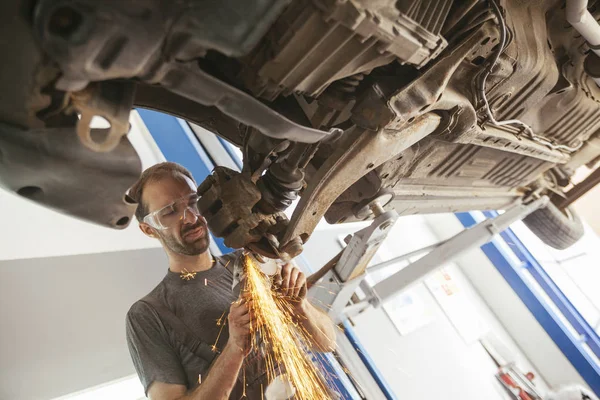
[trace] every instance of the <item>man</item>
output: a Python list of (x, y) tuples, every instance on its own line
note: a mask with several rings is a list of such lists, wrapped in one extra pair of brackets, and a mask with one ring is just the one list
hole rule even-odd
[[(249, 310), (249, 300), (233, 292), (231, 288), (233, 279), (226, 257), (213, 257), (209, 251), (209, 235), (206, 222), (197, 209), (196, 185), (190, 172), (176, 163), (162, 163), (147, 169), (128, 193), (137, 203), (136, 216), (143, 233), (160, 241), (169, 258), (169, 268), (166, 276), (151, 293), (135, 303), (128, 312), (126, 321), (127, 341), (134, 364), (147, 395), (152, 400), (239, 399), (244, 392), (249, 399), (261, 399), (263, 387), (246, 383), (248, 387), (243, 387), (245, 379), (239, 379), (241, 369), (250, 351), (248, 344), (253, 317)], [(306, 279), (298, 269), (289, 264), (282, 268), (282, 283), (279, 291), (293, 299), (297, 320), (314, 337), (314, 349), (331, 350), (335, 344), (335, 331), (331, 320), (306, 300)]]

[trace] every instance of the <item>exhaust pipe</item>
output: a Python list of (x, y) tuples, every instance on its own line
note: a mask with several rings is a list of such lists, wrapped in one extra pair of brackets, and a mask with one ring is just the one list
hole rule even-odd
[[(582, 36), (588, 43), (590, 48), (596, 55), (600, 57), (600, 26), (588, 10), (587, 8), (588, 4), (588, 0), (566, 0), (566, 19)], [(590, 75), (599, 87), (600, 85), (600, 76), (593, 76), (597, 74)]]

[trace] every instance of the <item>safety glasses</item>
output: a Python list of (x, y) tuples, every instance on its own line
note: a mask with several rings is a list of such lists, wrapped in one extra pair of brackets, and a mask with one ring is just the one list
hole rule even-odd
[(160, 230), (164, 230), (170, 228), (180, 221), (186, 218), (187, 213), (191, 213), (195, 222), (200, 215), (197, 204), (199, 197), (195, 192), (179, 199), (160, 209), (148, 214), (144, 217), (143, 221), (154, 228)]

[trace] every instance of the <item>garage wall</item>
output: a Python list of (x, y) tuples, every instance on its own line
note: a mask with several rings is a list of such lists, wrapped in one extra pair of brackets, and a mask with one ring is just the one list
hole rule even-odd
[(2, 326), (0, 345), (0, 399), (21, 400), (49, 399), (80, 390), (135, 373), (125, 342), (125, 315), (130, 305), (146, 294), (160, 281), (167, 271), (167, 260), (161, 248), (31, 259), (0, 261), (0, 319)]
[[(477, 341), (466, 342), (440, 307), (428, 289), (423, 284), (415, 286), (414, 292), (432, 312), (432, 322), (402, 336), (383, 309), (370, 309), (354, 319), (356, 333), (372, 359), (398, 397), (419, 400), (438, 398), (449, 399), (504, 399), (505, 394), (494, 378), (495, 367), (483, 348)], [(538, 377), (536, 384), (543, 389), (548, 388), (540, 371), (533, 365), (498, 317), (458, 267), (449, 265), (452, 273), (466, 293), (478, 316), (493, 335), (494, 345), (507, 359), (515, 361), (524, 371), (533, 371)], [(431, 220), (429, 216), (413, 216), (400, 218), (386, 242), (383, 260), (438, 242), (439, 238), (430, 225), (441, 225), (458, 221), (451, 213)], [(350, 230), (343, 225), (315, 232), (307, 244), (304, 255), (314, 268), (320, 266), (339, 251), (339, 238), (361, 227), (355, 224)], [(479, 262), (492, 265), (486, 259)], [(557, 369), (563, 367), (565, 363), (556, 365)], [(528, 316), (534, 323), (533, 316)]]
[[(587, 387), (586, 383), (546, 332), (485, 255), (479, 248), (465, 254), (456, 260), (464, 274), (484, 301), (524, 354), (550, 386), (555, 387), (565, 384), (578, 383)], [(427, 223), (435, 234), (441, 239), (450, 237), (463, 229), (462, 224), (454, 217), (449, 218), (445, 215), (433, 215), (427, 217)]]
[(576, 201), (572, 206), (582, 219), (586, 221), (592, 228), (597, 235), (600, 235), (600, 215), (597, 211), (600, 200), (600, 186), (596, 186), (586, 194)]

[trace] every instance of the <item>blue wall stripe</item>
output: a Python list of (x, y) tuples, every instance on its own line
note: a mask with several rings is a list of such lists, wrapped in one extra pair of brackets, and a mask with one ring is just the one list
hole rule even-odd
[(343, 323), (344, 329), (344, 333), (356, 351), (358, 355), (376, 382), (386, 399), (391, 400), (398, 400), (393, 391), (389, 386), (381, 373), (378, 369), (366, 350), (362, 345), (347, 319)]
[[(569, 322), (581, 336), (583, 341), (587, 344), (595, 355), (600, 358), (600, 338), (595, 331), (572, 303), (551, 278), (543, 267), (520, 240), (510, 228), (499, 234), (510, 247), (513, 253), (523, 262), (523, 266), (530, 273)], [(487, 212), (483, 214), (492, 218), (499, 214), (495, 212)]]
[[(547, 333), (594, 392), (600, 396), (600, 367), (592, 354), (590, 354), (581, 342), (562, 321), (542, 296), (536, 292), (535, 288), (531, 286), (523, 276), (524, 270), (529, 264), (528, 260), (521, 260), (522, 264), (516, 264), (509, 253), (514, 247), (509, 248), (506, 243), (501, 242), (502, 239), (495, 239), (481, 247), (482, 250)], [(476, 220), (471, 213), (457, 213), (456, 215), (462, 224), (467, 228), (477, 224)], [(527, 249), (509, 229), (506, 231), (513, 235), (510, 239), (512, 245), (519, 242), (522, 249)], [(524, 253), (514, 253), (520, 258)], [(508, 233), (502, 237), (509, 237)], [(527, 251), (533, 260), (533, 256)]]

